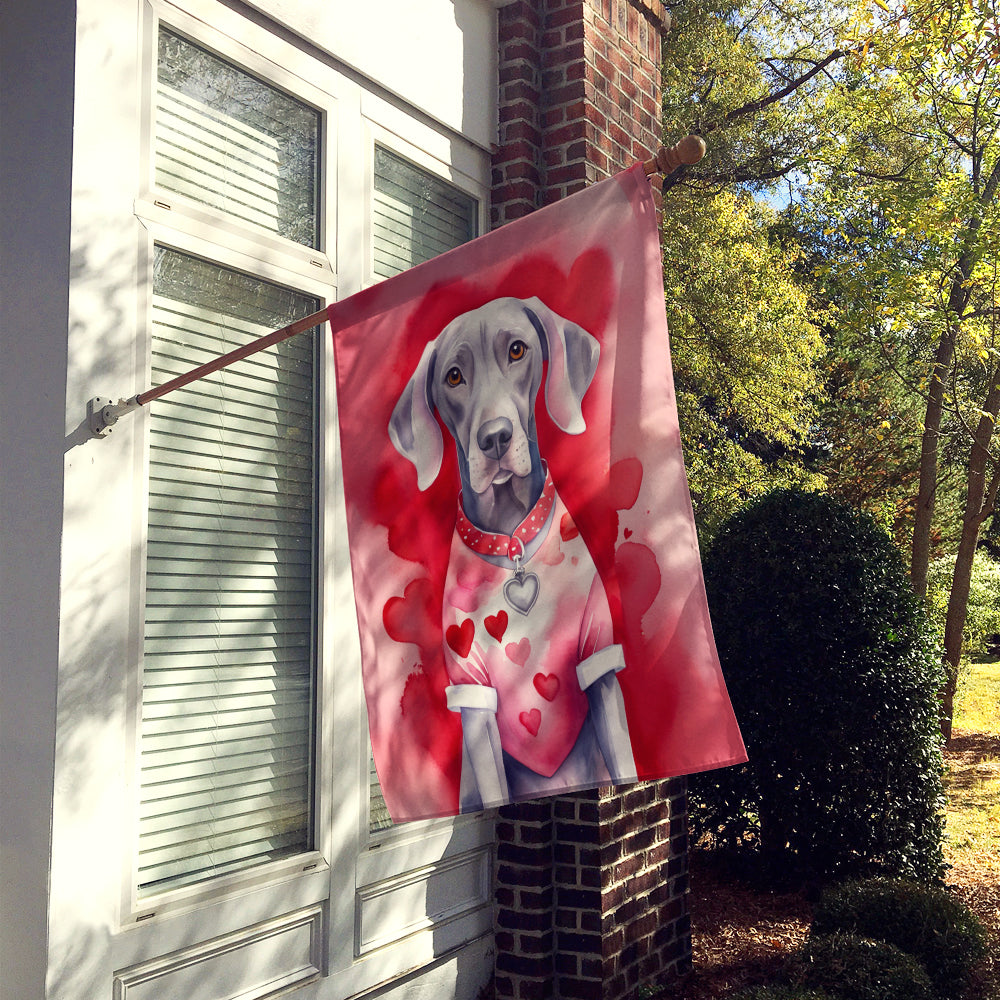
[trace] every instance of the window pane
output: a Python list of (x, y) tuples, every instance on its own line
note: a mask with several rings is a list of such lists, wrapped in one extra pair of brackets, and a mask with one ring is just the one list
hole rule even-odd
[(273, 87), (183, 39), (165, 28), (160, 28), (155, 127), (155, 178), (158, 188), (177, 193), (280, 236), (311, 247), (318, 246), (319, 113)]
[[(183, 885), (311, 849), (314, 682), (315, 434), (314, 331), (287, 340), (150, 404), (150, 467), (142, 710), (139, 886), (142, 894)], [(318, 309), (316, 299), (164, 248), (157, 248), (154, 265), (152, 383), (157, 384)]]
[[(420, 169), (385, 149), (376, 146), (373, 213), (374, 273), (381, 278), (387, 278), (464, 243), (478, 235), (477, 201), (459, 189)], [(372, 833), (392, 826), (372, 759), (369, 760), (369, 826)]]
[(418, 168), (381, 147), (375, 146), (374, 242), (374, 273), (381, 278), (389, 277), (462, 244), (477, 235), (477, 201), (461, 190)]

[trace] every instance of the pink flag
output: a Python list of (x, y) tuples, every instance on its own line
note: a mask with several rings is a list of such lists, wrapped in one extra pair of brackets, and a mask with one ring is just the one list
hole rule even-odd
[(599, 785), (677, 775), (742, 762), (746, 756), (715, 651), (681, 450), (669, 356), (656, 216), (648, 181), (640, 165), (330, 307), (348, 527), (372, 747), (385, 801), (397, 823)]

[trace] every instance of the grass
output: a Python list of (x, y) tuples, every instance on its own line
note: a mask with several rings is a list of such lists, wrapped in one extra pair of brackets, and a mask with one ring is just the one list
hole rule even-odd
[(961, 674), (956, 700), (953, 733), (945, 754), (948, 767), (946, 782), (947, 799), (945, 856), (950, 866), (946, 882), (982, 920), (991, 934), (993, 952), (984, 969), (979, 994), (986, 1000), (1000, 1000), (1000, 892), (1000, 660), (973, 664)]
[(956, 699), (955, 726), (964, 730), (1000, 736), (1000, 660), (975, 663), (961, 672)]
[(963, 672), (956, 700), (953, 736), (948, 748), (949, 770), (947, 781), (947, 853), (949, 862), (956, 867), (973, 859), (980, 863), (991, 860), (1000, 877), (1000, 661), (974, 664)]

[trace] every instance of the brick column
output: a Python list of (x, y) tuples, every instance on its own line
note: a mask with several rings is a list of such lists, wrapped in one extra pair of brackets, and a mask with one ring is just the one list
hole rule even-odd
[(555, 949), (553, 843), (553, 799), (543, 799), (500, 808), (496, 826), (496, 870), (494, 890), (495, 996), (523, 1000), (554, 1000), (553, 959)]
[(567, 195), (651, 155), (660, 142), (660, 43), (670, 19), (661, 0), (515, 0), (499, 9), (499, 136), (493, 160), (492, 218), (494, 227)]
[[(622, 1000), (643, 984), (663, 981), (687, 971), (692, 956), (687, 908), (687, 812), (685, 779), (672, 779), (518, 804), (501, 809), (497, 823), (497, 860), (495, 893), (496, 997), (514, 1000)], [(661, 0), (516, 0), (499, 8), (499, 136), (493, 163), (492, 221), (495, 227), (563, 197), (651, 155), (660, 142), (660, 55), (662, 38), (669, 21)]]

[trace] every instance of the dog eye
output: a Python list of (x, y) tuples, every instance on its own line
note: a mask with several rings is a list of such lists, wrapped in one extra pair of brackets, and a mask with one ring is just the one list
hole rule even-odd
[(527, 345), (522, 341), (516, 340), (511, 343), (508, 352), (509, 361), (519, 361), (524, 357), (527, 351)]
[(461, 384), (464, 380), (461, 370), (456, 366), (452, 366), (447, 372), (445, 378), (447, 385), (454, 388)]

